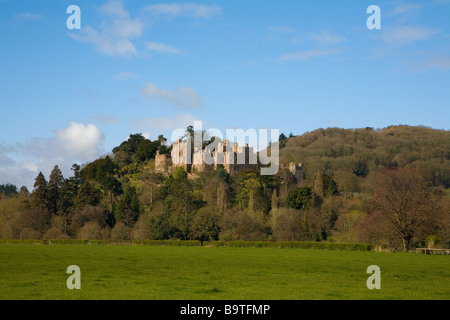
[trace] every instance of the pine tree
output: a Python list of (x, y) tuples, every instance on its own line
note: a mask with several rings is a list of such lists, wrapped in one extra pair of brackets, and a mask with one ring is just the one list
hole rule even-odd
[(64, 184), (64, 178), (62, 173), (58, 166), (56, 165), (50, 174), (50, 178), (48, 184), (48, 190), (49, 200), (48, 205), (49, 211), (53, 214), (58, 214), (61, 197), (61, 190)]
[(78, 191), (82, 184), (81, 168), (80, 165), (76, 164), (73, 164), (71, 170), (73, 170), (74, 174), (73, 177), (69, 178), (70, 182), (71, 180), (71, 186), (73, 190), (73, 194), (75, 195), (79, 192)]
[(48, 183), (45, 178), (46, 177), (40, 171), (38, 175), (35, 179), (33, 195), (32, 205), (36, 207), (42, 208), (46, 208), (48, 205)]

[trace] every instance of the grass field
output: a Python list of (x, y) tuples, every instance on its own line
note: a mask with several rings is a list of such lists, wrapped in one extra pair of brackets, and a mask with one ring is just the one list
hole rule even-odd
[[(0, 244), (0, 299), (96, 299), (195, 300), (317, 300), (341, 299), (350, 300), (375, 299), (431, 299), (435, 300), (450, 299), (450, 256), (429, 256), (411, 253), (394, 253), (264, 248), (227, 248), (135, 246)], [(69, 265), (78, 265), (81, 270), (81, 290), (68, 290), (66, 284), (67, 277), (66, 270)], [(369, 276), (366, 272), (369, 265), (378, 265), (381, 270), (381, 290), (369, 290), (365, 284)]]

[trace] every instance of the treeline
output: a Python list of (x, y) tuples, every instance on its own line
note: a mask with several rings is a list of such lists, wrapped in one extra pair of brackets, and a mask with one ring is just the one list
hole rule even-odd
[[(308, 158), (291, 158), (300, 140), (310, 141), (309, 137), (280, 137), (285, 146), (281, 151), (283, 160), (304, 162), (306, 180), (298, 182), (289, 170), (281, 168), (275, 176), (261, 176), (258, 171), (244, 170), (230, 175), (223, 168), (190, 174), (179, 168), (167, 176), (154, 172), (154, 156), (158, 150), (166, 154), (169, 150), (162, 135), (154, 142), (133, 134), (109, 155), (82, 166), (73, 164), (71, 177), (65, 178), (56, 165), (47, 179), (41, 172), (36, 178), (33, 193), (17, 192), (0, 201), (0, 239), (92, 239), (127, 240), (165, 240), (169, 239), (211, 241), (290, 241), (366, 243), (387, 248), (406, 250), (419, 246), (447, 246), (450, 239), (450, 206), (447, 185), (439, 182), (429, 166), (403, 166), (389, 162), (375, 170), (371, 161), (367, 162), (369, 168), (365, 176), (360, 174), (364, 169), (348, 172), (357, 183), (351, 187), (339, 174), (344, 168), (334, 168), (335, 163), (322, 167), (324, 159), (314, 165), (315, 154)], [(327, 128), (325, 137), (336, 130)], [(357, 153), (355, 147), (352, 157), (365, 156)], [(444, 151), (441, 161), (448, 161)], [(307, 150), (311, 143), (299, 148)], [(370, 181), (370, 189), (363, 186)]]

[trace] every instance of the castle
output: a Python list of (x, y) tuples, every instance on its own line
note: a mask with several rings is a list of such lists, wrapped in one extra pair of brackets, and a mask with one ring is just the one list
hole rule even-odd
[[(209, 146), (204, 147), (196, 146), (189, 138), (186, 140), (177, 140), (172, 146), (171, 155), (161, 154), (158, 150), (155, 159), (155, 172), (164, 173), (169, 173), (174, 171), (177, 167), (183, 167), (187, 173), (202, 172), (210, 168), (216, 170), (220, 164), (224, 168), (230, 174), (246, 169), (253, 170), (258, 169), (257, 159), (257, 155), (252, 147), (247, 144), (243, 147), (238, 145), (238, 143), (234, 143), (233, 146), (226, 140), (213, 143)], [(295, 176), (297, 183), (303, 181), (304, 176), (302, 164), (292, 163), (286, 168)]]
[(200, 172), (205, 171), (208, 167), (217, 169), (219, 165), (223, 165), (224, 169), (230, 174), (244, 169), (256, 169), (257, 165), (256, 156), (252, 147), (249, 147), (247, 143), (244, 147), (240, 147), (236, 142), (232, 148), (226, 139), (224, 142), (217, 142), (212, 149), (209, 145), (206, 148), (196, 147), (189, 139), (184, 141), (178, 140), (172, 145), (171, 155), (160, 154), (158, 150), (155, 159), (155, 171), (162, 173), (170, 172), (170, 168), (183, 167), (189, 173), (196, 171)]

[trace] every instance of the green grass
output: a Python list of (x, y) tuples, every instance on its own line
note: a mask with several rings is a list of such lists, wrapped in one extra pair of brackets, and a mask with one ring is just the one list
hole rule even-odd
[[(194, 247), (62, 245), (0, 244), (0, 299), (134, 299), (157, 300), (245, 300), (255, 300), (372, 299), (431, 299), (435, 300), (450, 299), (450, 256), (429, 256), (411, 253), (394, 253), (265, 248)], [(369, 290), (366, 286), (366, 268), (371, 265), (378, 265), (381, 269), (381, 290)], [(78, 265), (81, 270), (81, 290), (69, 290), (66, 286), (68, 265)]]

